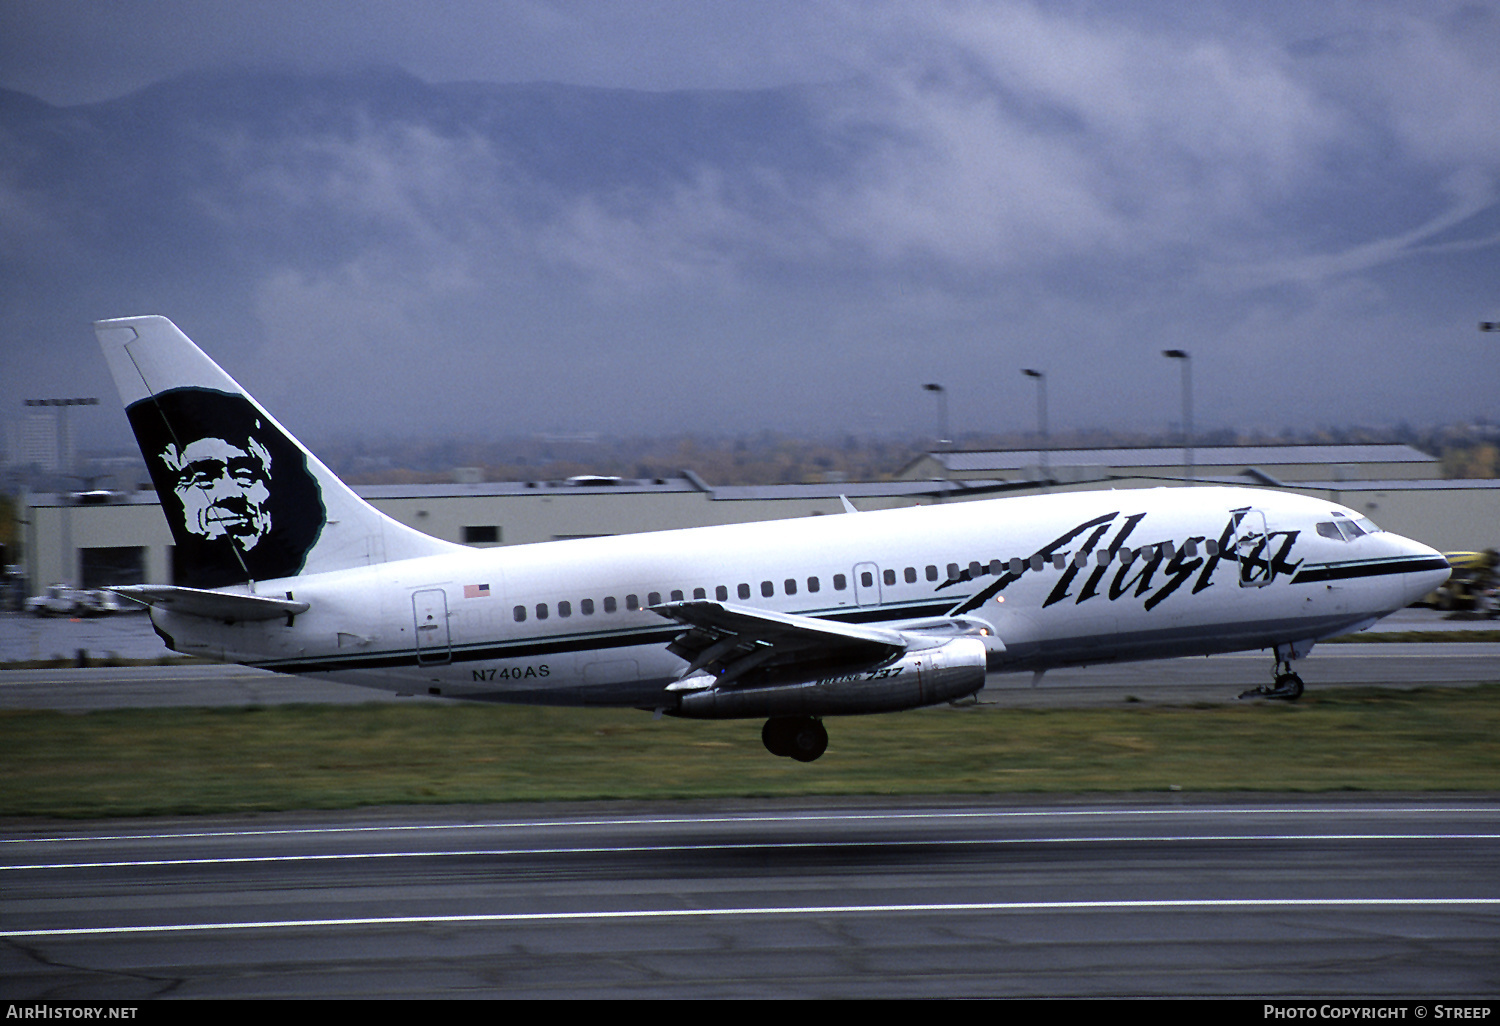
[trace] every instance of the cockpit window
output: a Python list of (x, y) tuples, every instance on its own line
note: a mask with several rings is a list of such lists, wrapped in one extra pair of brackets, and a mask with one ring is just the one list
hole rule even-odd
[(1336, 540), (1350, 541), (1363, 535), (1377, 533), (1380, 529), (1366, 517), (1351, 518), (1344, 514), (1336, 511), (1331, 514), (1338, 519), (1326, 522), (1319, 522), (1316, 526), (1317, 533), (1321, 536)]

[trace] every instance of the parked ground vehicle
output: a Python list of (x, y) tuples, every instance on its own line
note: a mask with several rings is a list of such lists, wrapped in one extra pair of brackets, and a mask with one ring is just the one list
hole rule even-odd
[(108, 615), (123, 611), (126, 605), (113, 592), (106, 590), (77, 589), (67, 584), (60, 583), (51, 585), (40, 595), (29, 598), (25, 604), (25, 611), (36, 616), (90, 617)]
[(1451, 552), (1443, 554), (1453, 569), (1449, 580), (1418, 604), (1446, 611), (1473, 611), (1487, 614), (1491, 617), (1500, 616), (1500, 606), (1496, 600), (1496, 589), (1500, 579), (1500, 552), (1492, 548), (1483, 551)]

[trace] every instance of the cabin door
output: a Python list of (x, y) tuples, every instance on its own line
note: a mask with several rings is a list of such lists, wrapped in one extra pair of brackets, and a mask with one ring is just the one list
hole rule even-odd
[(1239, 582), (1242, 587), (1260, 587), (1269, 584), (1272, 578), (1272, 546), (1264, 511), (1252, 508), (1244, 511), (1236, 526), (1231, 550), (1239, 565)]
[(438, 588), (415, 591), (413, 595), (413, 608), (418, 665), (432, 665), (448, 663), (451, 659), (451, 642), (448, 619), (448, 612), (445, 590)]

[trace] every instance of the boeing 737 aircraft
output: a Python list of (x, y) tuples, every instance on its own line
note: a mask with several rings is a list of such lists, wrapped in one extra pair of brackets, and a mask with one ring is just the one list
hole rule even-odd
[(1319, 639), (1360, 628), (1428, 593), (1449, 576), (1443, 556), (1332, 502), (1279, 492), (1231, 487), (1162, 488), (1054, 494), (478, 550), (433, 538), (392, 520), (357, 497), (165, 317), (150, 316), (101, 321), (94, 325), (172, 529), (180, 583), (115, 589), (148, 606), (157, 632), (177, 652), (389, 690), (492, 702), (624, 706), (696, 718), (765, 717), (762, 738), (772, 754), (811, 762), (828, 747), (824, 716), (902, 710), (965, 698), (982, 688), (987, 671), (1041, 671), (1053, 667), (1261, 649), (1274, 653), (1273, 683), (1254, 693), (1295, 699), (1303, 687), (1290, 665)]

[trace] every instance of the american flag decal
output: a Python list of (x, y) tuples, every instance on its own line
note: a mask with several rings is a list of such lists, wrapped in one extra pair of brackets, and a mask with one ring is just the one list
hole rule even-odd
[(486, 584), (464, 585), (464, 598), (488, 598), (490, 595), (490, 586)]

